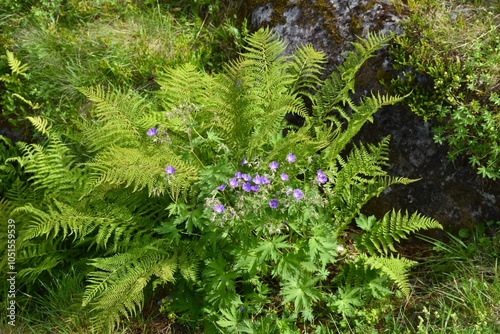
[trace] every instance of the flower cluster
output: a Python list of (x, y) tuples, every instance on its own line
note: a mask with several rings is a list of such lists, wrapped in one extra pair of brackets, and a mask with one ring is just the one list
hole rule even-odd
[[(268, 166), (270, 172), (253, 175), (237, 171), (233, 177), (229, 178), (226, 184), (219, 185), (216, 190), (220, 192), (228, 191), (235, 192), (242, 191), (241, 195), (246, 194), (260, 194), (261, 199), (267, 198), (268, 207), (272, 209), (278, 209), (283, 202), (279, 199), (280, 193), (292, 197), (296, 201), (302, 200), (305, 196), (304, 191), (287, 184), (290, 180), (289, 176), (286, 172), (279, 173), (280, 165), (277, 161), (272, 161)], [(320, 184), (324, 184), (329, 180), (322, 170), (318, 170), (316, 179)], [(223, 204), (212, 204), (215, 213), (220, 214), (225, 210)], [(288, 164), (292, 164), (296, 161), (296, 157), (293, 153), (289, 153), (285, 158)], [(246, 158), (239, 164), (243, 166), (247, 164)], [(279, 187), (280, 191), (271, 192), (271, 190)], [(285, 200), (284, 203), (289, 203), (290, 200)], [(285, 169), (287, 164), (285, 163)], [(277, 177), (279, 174), (279, 180)]]

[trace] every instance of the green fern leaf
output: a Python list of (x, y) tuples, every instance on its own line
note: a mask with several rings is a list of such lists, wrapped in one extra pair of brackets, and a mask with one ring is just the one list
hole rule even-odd
[(389, 250), (395, 252), (394, 241), (398, 242), (402, 239), (406, 239), (409, 234), (421, 230), (436, 228), (442, 229), (442, 227), (435, 219), (424, 217), (418, 213), (411, 214), (411, 216), (407, 213), (403, 215), (400, 211), (396, 212), (394, 210), (385, 214), (382, 220), (374, 223), (371, 229), (366, 231), (357, 239), (356, 246), (359, 249), (366, 249), (370, 254), (374, 255), (377, 253), (388, 254)]
[(378, 269), (385, 274), (394, 281), (400, 290), (407, 296), (409, 296), (410, 290), (410, 286), (408, 280), (408, 272), (411, 267), (417, 264), (417, 262), (409, 260), (405, 258), (397, 258), (392, 256), (390, 257), (365, 257), (365, 263), (374, 269)]

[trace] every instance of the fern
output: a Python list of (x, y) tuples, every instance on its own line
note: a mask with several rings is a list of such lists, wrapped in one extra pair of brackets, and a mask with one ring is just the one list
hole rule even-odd
[[(177, 199), (182, 191), (187, 189), (197, 178), (198, 170), (177, 156), (166, 146), (164, 150), (152, 149), (122, 148), (111, 148), (102, 153), (97, 155), (95, 161), (88, 164), (91, 170), (94, 187), (102, 185), (110, 185), (114, 187), (132, 187), (132, 191), (140, 191), (146, 187), (150, 196), (159, 196), (168, 191), (172, 198)], [(164, 168), (169, 165), (176, 166), (176, 173), (169, 178), (165, 173)]]
[(149, 106), (140, 95), (131, 93), (125, 93), (116, 89), (107, 92), (100, 86), (95, 88), (80, 88), (80, 91), (91, 101), (95, 103), (96, 108), (93, 109), (93, 116), (96, 122), (91, 125), (87, 125), (84, 135), (85, 140), (88, 146), (91, 151), (97, 151), (117, 145), (124, 147), (136, 147), (142, 138), (141, 131), (138, 122), (148, 110)]
[[(133, 253), (127, 253), (116, 255), (110, 258), (92, 260), (91, 265), (99, 269), (90, 274), (87, 287), (83, 297), (83, 306), (91, 304), (93, 310), (99, 312), (99, 316), (93, 319), (97, 328), (103, 328), (106, 332), (118, 325), (121, 315), (127, 318), (136, 314), (137, 309), (141, 308), (144, 300), (143, 290), (153, 275), (159, 275), (165, 282), (173, 281), (173, 273), (177, 265), (175, 260), (164, 255), (156, 248), (152, 250), (151, 246), (142, 248)], [(98, 294), (99, 298), (95, 301), (91, 302)]]
[(442, 227), (435, 219), (424, 217), (418, 213), (415, 213), (410, 216), (407, 212), (403, 215), (400, 211), (396, 212), (394, 210), (385, 214), (382, 220), (374, 222), (372, 226), (364, 230), (364, 233), (357, 239), (356, 248), (368, 251), (370, 255), (383, 254), (387, 255), (389, 251), (396, 252), (394, 245), (394, 241), (398, 242), (402, 239), (406, 239), (409, 234), (417, 231), (435, 228), (442, 229)]
[(408, 297), (410, 292), (410, 286), (408, 280), (408, 275), (409, 269), (413, 266), (417, 264), (417, 262), (402, 258), (390, 256), (391, 257), (368, 257), (364, 258), (366, 264), (372, 268), (379, 270), (386, 275), (395, 282), (399, 289)]
[(10, 68), (12, 74), (11, 75), (5, 74), (0, 76), (0, 81), (4, 81), (8, 83), (17, 83), (18, 81), (17, 77), (20, 76), (26, 77), (28, 68), (27, 64), (22, 64), (21, 61), (16, 58), (13, 52), (6, 50), (6, 55), (8, 64)]
[(332, 194), (333, 196), (329, 197), (330, 206), (336, 209), (335, 217), (337, 225), (337, 233), (342, 232), (352, 221), (358, 214), (360, 209), (372, 198), (378, 196), (389, 186), (395, 184), (408, 184), (418, 180), (399, 177), (395, 177), (387, 176), (383, 168), (387, 163), (387, 159), (389, 140), (388, 136), (377, 145), (366, 145), (354, 146), (346, 159), (342, 158), (339, 154), (337, 157), (338, 164), (341, 168), (331, 175)]

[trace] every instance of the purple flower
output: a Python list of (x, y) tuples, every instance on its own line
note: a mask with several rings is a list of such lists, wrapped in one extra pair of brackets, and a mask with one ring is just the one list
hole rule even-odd
[(284, 181), (288, 181), (289, 179), (288, 175), (284, 173), (283, 172), (280, 176), (280, 178)]
[(257, 185), (262, 184), (262, 178), (258, 175), (253, 178), (253, 182)]
[(155, 136), (157, 133), (157, 129), (155, 128), (149, 128), (147, 132), (145, 133), (149, 136)]
[(243, 174), (240, 176), (244, 179), (243, 180), (247, 181), (247, 182), (252, 180), (252, 178), (250, 175), (246, 174)]
[(265, 177), (261, 177), (260, 180), (261, 178), (261, 184), (270, 184), (270, 180)]
[(250, 192), (251, 191), (251, 187), (252, 187), (250, 183), (248, 182), (247, 182), (242, 185), (242, 189), (246, 192)]
[(173, 175), (175, 172), (175, 168), (169, 165), (170, 166), (168, 166), (164, 169), (166, 173), (166, 174), (171, 175)]
[(216, 204), (215, 206), (214, 204), (214, 211), (217, 213), (223, 213), (225, 209), (224, 206), (225, 205), (220, 204)]
[(291, 163), (295, 162), (296, 158), (297, 157), (290, 152), (286, 157), (286, 160), (290, 163)]
[(276, 209), (277, 208), (279, 203), (277, 199), (274, 199), (269, 202), (269, 206), (274, 209)]
[(326, 175), (324, 174), (320, 174), (322, 175), (318, 175), (317, 178), (318, 182), (321, 184), (325, 184), (328, 180)]
[(235, 178), (239, 179), (242, 178), (242, 174), (239, 170), (235, 175), (234, 174)]
[(234, 188), (238, 186), (238, 182), (237, 178), (230, 178), (229, 180), (229, 184), (231, 188)]
[(251, 186), (251, 191), (256, 192), (257, 192), (259, 188), (258, 185)]
[(279, 166), (279, 164), (275, 161), (274, 161), (270, 163), (269, 166), (269, 167), (271, 171), (275, 171)]
[(225, 190), (226, 186), (226, 184), (223, 184), (216, 188), (217, 190), (221, 191)]
[(323, 184), (327, 182), (328, 180), (327, 176), (325, 175), (321, 169), (317, 171), (317, 179), (320, 184)]
[(241, 166), (245, 165), (247, 162), (246, 157), (242, 160), (241, 165)]
[(299, 189), (294, 189), (293, 192), (293, 196), (296, 200), (300, 200), (304, 195), (304, 193)]

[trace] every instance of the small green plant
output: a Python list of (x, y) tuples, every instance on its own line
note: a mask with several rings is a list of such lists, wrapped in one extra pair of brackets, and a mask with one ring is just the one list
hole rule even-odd
[(500, 178), (500, 97), (500, 71), (498, 66), (500, 42), (498, 30), (498, 16), (494, 7), (465, 5), (453, 1), (451, 6), (438, 1), (419, 2), (408, 3), (413, 14), (404, 22), (405, 32), (403, 36), (396, 38), (397, 46), (392, 50), (398, 68), (404, 70), (404, 76), (392, 82), (397, 92), (405, 94), (412, 92), (408, 101), (409, 105), (414, 112), (435, 124), (433, 128), (435, 141), (442, 144), (446, 142), (450, 146), (449, 157), (452, 161), (465, 153), (469, 158), (470, 164), (475, 167), (481, 176), (492, 179)]
[(7, 62), (0, 62), (0, 69), (2, 69), (3, 74), (0, 75), (0, 81), (3, 85), (2, 90), (2, 94), (0, 98), (0, 103), (2, 107), (2, 116), (7, 119), (9, 123), (19, 129), (19, 119), (28, 116), (32, 110), (36, 110), (40, 108), (39, 104), (31, 102), (28, 98), (27, 92), (28, 68), (27, 64), (22, 64), (20, 60), (16, 58), (13, 52), (6, 50), (6, 54), (0, 58), (1, 59)]

